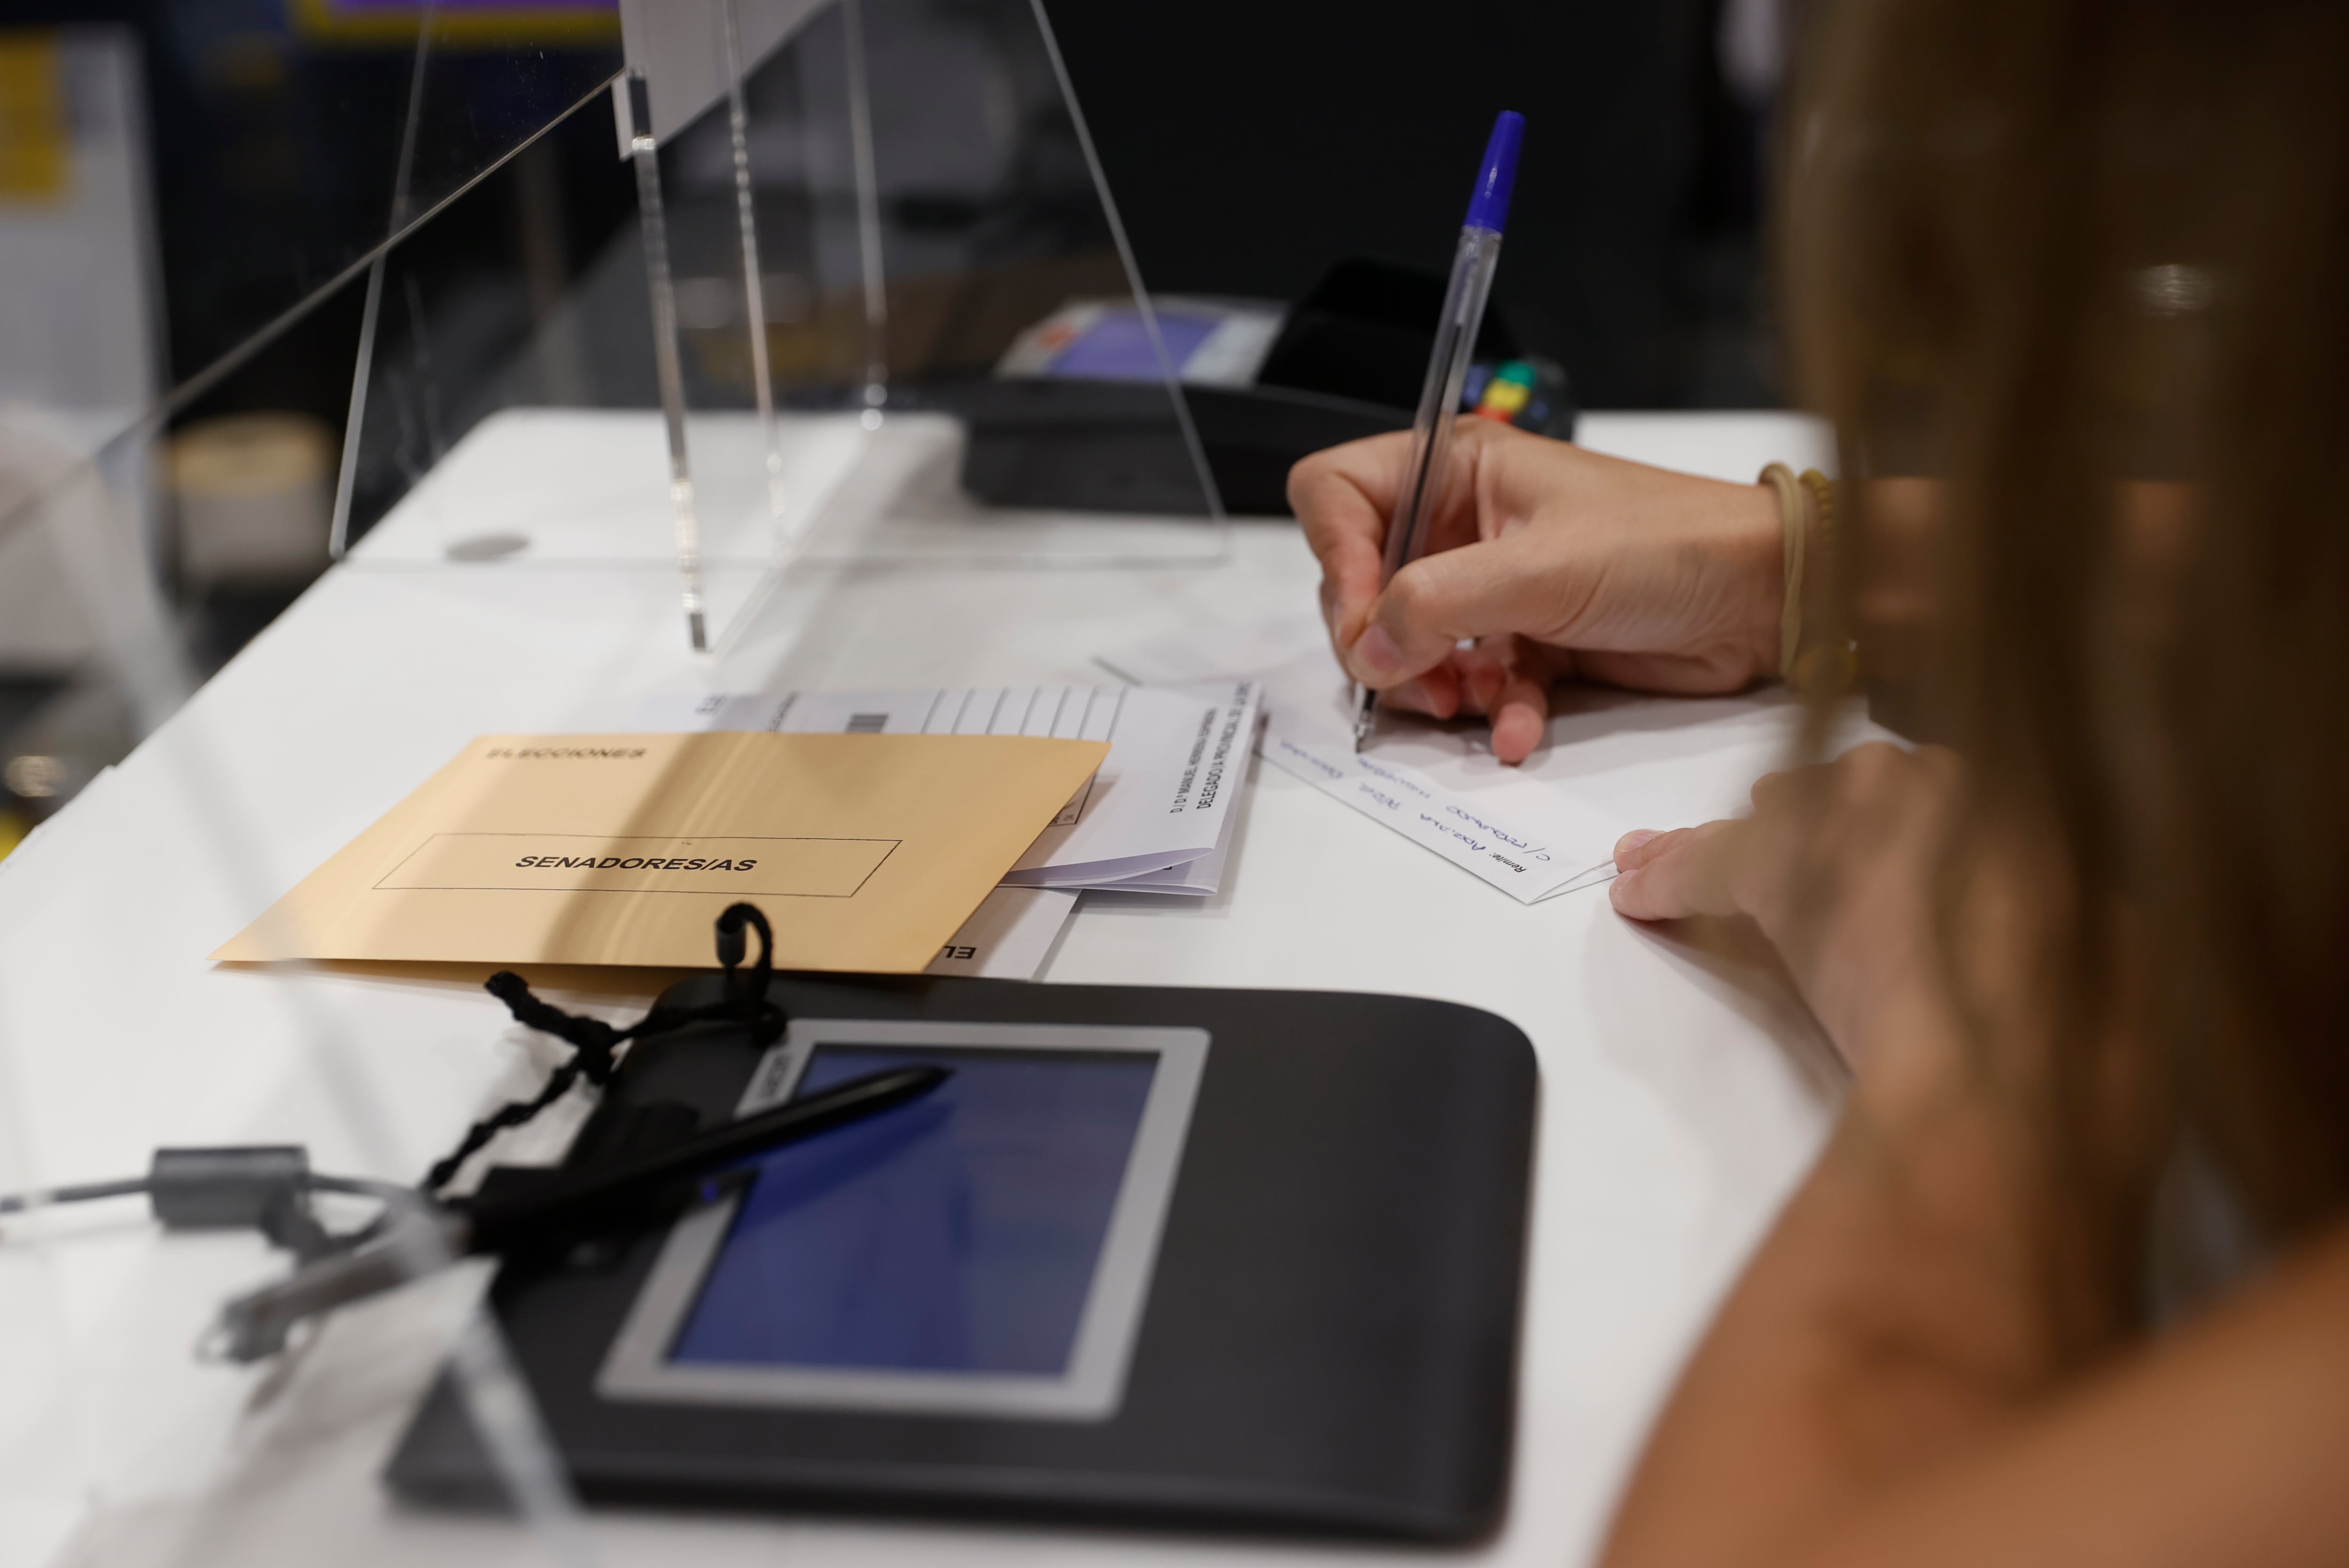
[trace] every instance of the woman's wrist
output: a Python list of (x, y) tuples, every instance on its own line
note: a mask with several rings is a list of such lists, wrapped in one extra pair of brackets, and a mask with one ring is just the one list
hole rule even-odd
[(1916, 997), (1887, 1001), (1861, 1024), (1835, 1033), (1836, 1045), (1854, 1069), (1853, 1101), (1878, 1125), (1889, 1128), (1907, 1127), (1922, 1118), (1941, 1116), (1953, 1102), (1972, 1098), (1979, 1086), (1966, 1046), (1964, 1026), (1953, 1007), (1936, 1000)]
[(1735, 503), (1729, 508), (1721, 552), (1731, 564), (1737, 583), (1736, 639), (1748, 662), (1753, 680), (1769, 680), (1779, 673), (1783, 612), (1786, 600), (1785, 554), (1780, 503), (1772, 485), (1765, 481), (1751, 485), (1727, 485)]

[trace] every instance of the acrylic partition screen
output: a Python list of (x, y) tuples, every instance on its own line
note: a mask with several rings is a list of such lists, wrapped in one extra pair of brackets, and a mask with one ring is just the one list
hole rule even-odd
[[(249, 1565), (335, 1561), (359, 1536), (391, 1544), (348, 1561), (587, 1563), (610, 1527), (582, 1513), (471, 1266), (442, 1270), (441, 1243), (393, 1223), (397, 1270), (428, 1277), (337, 1313), (250, 1360), (223, 1354), (222, 1305), (288, 1277), (297, 1255), (249, 1226), (164, 1233), (137, 1191), (70, 1202), (61, 1191), (141, 1178), (157, 1146), (302, 1143), (317, 1171), (410, 1185), (483, 1109), (543, 1082), (553, 1047), (506, 1022), (469, 977), (423, 985), (298, 963), (226, 972), (203, 959), (352, 830), (306, 838), (267, 803), (331, 799), (363, 824), (380, 779), (315, 739), (314, 710), (183, 705), (230, 654), (325, 573), (476, 570), (489, 597), (501, 573), (608, 566), (679, 583), (678, 520), (690, 517), (709, 641), (790, 606), (777, 585), (895, 562), (1201, 564), (1227, 546), (1176, 392), (1215, 332), (1145, 308), (1039, 14), (1002, 0), (821, 6), (767, 38), (744, 7), (717, 96), (624, 157), (611, 85), (625, 66), (616, 5), (285, 0), (284, 4), (158, 6), (136, 27), (0, 32), (0, 729), (7, 743), (0, 851), (70, 801), (76, 815), (0, 861), (0, 1198), (31, 1195), (0, 1221), (0, 1563)], [(482, 1454), (485, 1511), (419, 1522), (389, 1499), (381, 1477), (425, 1390), (445, 1367)], [(372, 1245), (379, 1197), (319, 1194), (307, 1220)], [(630, 1017), (645, 994), (583, 985), (552, 999)], [(500, 1160), (553, 1159), (576, 1119), (498, 1147)], [(93, 979), (88, 955), (119, 932), (123, 961)], [(325, 664), (303, 701), (343, 700)], [(690, 490), (671, 484), (674, 413)], [(318, 1242), (280, 1213), (279, 1241)]]
[[(412, 1183), (504, 1073), (538, 1071), (523, 1048), (499, 1061), (496, 1027), (437, 1071), (411, 1050), (378, 1054), (351, 1036), (337, 979), (293, 965), (221, 988), (201, 954), (300, 873), (299, 851), (257, 817), (249, 783), (278, 765), (263, 737), (170, 719), (254, 626), (289, 603), (326, 567), (340, 428), (374, 263), (395, 235), (423, 232), (621, 70), (621, 22), (616, 4), (272, 0), (98, 8), (128, 21), (0, 28), (0, 1563), (205, 1564), (331, 1560), (353, 1520), (382, 1510), (374, 1475), (423, 1382), (448, 1364), (496, 1462), (477, 1537), (501, 1561), (583, 1561), (584, 1529), (493, 1324), (474, 1312), (479, 1275), (449, 1270), (434, 1238), (392, 1226), (400, 1269), (433, 1276), (249, 1361), (224, 1357), (216, 1329), (224, 1303), (287, 1277), (296, 1255), (247, 1226), (164, 1233), (136, 1186), (158, 1145), (305, 1143), (316, 1170), (372, 1182)], [(346, 1192), (274, 1218), (279, 1240), (309, 1249), (368, 1228), (385, 1205)], [(75, 968), (100, 932), (122, 934), (119, 967), (101, 983)], [(78, 821), (35, 831), (69, 803)]]
[(781, 11), (705, 0), (646, 10), (656, 35), (642, 80), (578, 111), (389, 255), (355, 404), (344, 506), (354, 564), (674, 562), (680, 573), (682, 634), (713, 648), (774, 607), (778, 593), (845, 563), (1197, 563), (1219, 558), (1227, 542), (1180, 389), (1186, 369), (1223, 353), (1212, 304), (1154, 309), (1127, 260), (1114, 210), (1042, 13), (1027, 0), (845, 0)]
[(0, 852), (168, 717), (229, 653), (326, 566), (351, 365), (388, 242), (462, 206), (462, 195), (586, 100), (600, 105), (623, 60), (617, 0), (485, 5), (460, 0), (267, 0), (247, 5), (170, 4), (113, 10), (130, 19), (46, 26), (0, 25)]

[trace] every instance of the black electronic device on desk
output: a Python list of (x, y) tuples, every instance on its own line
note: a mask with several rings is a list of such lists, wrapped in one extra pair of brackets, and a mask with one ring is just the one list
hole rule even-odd
[[(1169, 368), (1181, 380), (1189, 418), (1226, 511), (1244, 514), (1285, 515), (1287, 473), (1304, 456), (1350, 440), (1411, 428), (1444, 299), (1444, 275), (1396, 263), (1356, 258), (1338, 263), (1295, 304), (1170, 296), (1155, 302), (1154, 340), (1131, 301), (1072, 301), (1022, 333), (990, 378), (924, 387), (917, 400), (959, 416), (968, 428), (960, 480), (970, 493), (991, 505), (1171, 513), (1196, 512), (1201, 500), (1196, 473), (1164, 378)], [(1577, 412), (1562, 366), (1523, 350), (1496, 306), (1484, 315), (1461, 410), (1550, 437), (1571, 438)]]
[[(980, 980), (792, 975), (771, 982), (790, 1027), (771, 1047), (731, 1026), (699, 1025), (639, 1043), (581, 1135), (568, 1166), (642, 1156), (647, 1148), (886, 1068), (936, 1064), (952, 1073), (933, 1093), (744, 1162), (672, 1219), (508, 1256), (490, 1296), (574, 1483), (591, 1500), (1043, 1517), (1105, 1523), (1463, 1541), (1492, 1529), (1506, 1503), (1537, 1075), (1529, 1042), (1504, 1019), (1454, 1004), (1366, 995), (1047, 985)], [(486, 1501), (497, 1482), (447, 1378), (435, 1387), (390, 1465), (393, 1486), (417, 1501)], [(718, 976), (677, 985), (662, 1000), (685, 1006), (718, 996)]]

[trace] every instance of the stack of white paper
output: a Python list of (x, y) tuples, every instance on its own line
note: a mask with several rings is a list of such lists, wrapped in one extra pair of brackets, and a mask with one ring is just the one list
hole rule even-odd
[(1237, 792), (1254, 737), (1260, 694), (1252, 681), (1173, 687), (1095, 686), (653, 696), (640, 705), (632, 727), (642, 730), (761, 730), (786, 733), (1026, 735), (1107, 740), (1112, 748), (1101, 769), (1004, 879), (1005, 885), (1064, 891), (1090, 889), (1195, 895), (1214, 893), (1220, 883)]

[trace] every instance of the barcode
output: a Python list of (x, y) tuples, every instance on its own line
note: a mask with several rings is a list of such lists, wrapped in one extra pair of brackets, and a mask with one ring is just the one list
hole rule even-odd
[(844, 733), (854, 734), (881, 734), (886, 727), (888, 717), (887, 713), (857, 713), (850, 717), (844, 728)]

